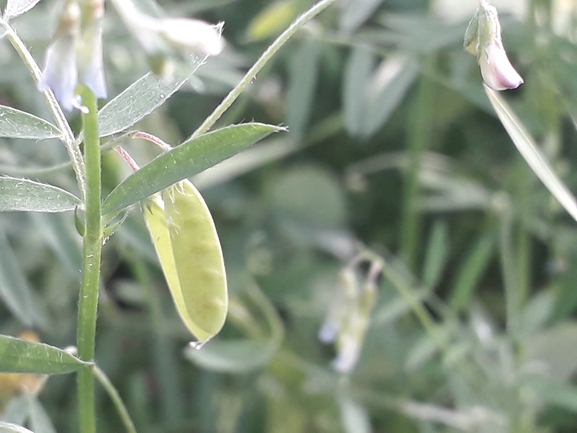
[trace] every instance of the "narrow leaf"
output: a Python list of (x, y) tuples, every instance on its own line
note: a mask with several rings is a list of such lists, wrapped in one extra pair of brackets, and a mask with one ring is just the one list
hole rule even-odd
[(103, 205), (103, 214), (115, 212), (142, 200), (155, 193), (160, 191), (177, 182), (200, 172), (228, 158), (264, 138), (274, 132), (282, 131), (284, 128), (263, 124), (251, 123), (240, 125), (230, 126), (185, 142), (177, 147), (159, 156), (151, 162), (134, 173), (117, 186), (106, 199)]
[(443, 221), (436, 221), (433, 228), (428, 244), (424, 264), (423, 277), (423, 281), (426, 287), (433, 288), (438, 282), (446, 265), (448, 256), (449, 248), (448, 229), (447, 224)]
[(485, 270), (494, 252), (494, 247), (495, 241), (491, 233), (483, 234), (471, 250), (457, 276), (450, 304), (453, 311), (461, 311), (471, 304), (471, 298), (475, 290), (478, 286)]
[(40, 0), (8, 0), (7, 3), (4, 15), (4, 19), (8, 21), (9, 20), (25, 13), (32, 9)]
[(301, 137), (308, 123), (311, 111), (314, 105), (315, 91), (318, 79), (319, 65), (319, 59), (321, 52), (321, 44), (314, 40), (308, 40), (301, 46), (291, 62), (290, 71), (290, 84), (288, 97), (287, 116), (287, 123), (290, 127), (291, 133)]
[(15, 424), (8, 423), (0, 421), (0, 433), (33, 433), (32, 431), (25, 428), (19, 425)]
[(29, 402), (30, 408), (30, 426), (35, 433), (56, 433), (56, 430), (50, 418), (42, 404), (35, 398), (31, 397)]
[[(28, 419), (30, 408), (28, 404), (28, 396), (24, 394), (20, 394), (10, 399), (7, 405), (3, 408), (2, 419), (4, 422), (9, 423), (20, 425), (24, 424), (27, 419)], [(0, 428), (0, 432), (2, 431)]]
[(527, 163), (533, 171), (559, 202), (572, 217), (577, 221), (577, 203), (572, 193), (551, 168), (547, 160), (537, 145), (520, 120), (497, 92), (492, 90), (485, 86), (485, 91), (501, 122), (515, 145)]
[(7, 177), (0, 177), (0, 212), (19, 211), (44, 212), (63, 212), (73, 210), (82, 203), (76, 196), (58, 187), (26, 179)]
[(297, 10), (293, 1), (282, 0), (271, 3), (260, 12), (256, 16), (251, 22), (248, 27), (247, 33), (248, 39), (252, 41), (261, 40), (278, 35), (281, 31), (287, 27), (297, 14)]
[(341, 10), (339, 22), (341, 29), (346, 33), (351, 33), (355, 31), (367, 20), (371, 17), (383, 1), (384, 0), (350, 0), (352, 1), (345, 2)]
[(375, 60), (374, 55), (371, 51), (364, 47), (356, 47), (352, 52), (345, 68), (345, 72), (343, 84), (343, 108), (346, 128), (351, 135), (356, 136), (362, 134), (364, 119), (366, 115), (367, 95), (367, 83), (371, 81), (371, 77)]
[(371, 433), (372, 429), (369, 416), (366, 409), (358, 403), (350, 398), (343, 395), (338, 398), (339, 408), (345, 433)]
[(34, 301), (33, 293), (26, 279), (26, 277), (9, 244), (3, 231), (0, 230), (0, 299), (15, 317), (25, 326), (30, 328), (34, 324), (38, 324), (43, 325), (45, 318), (39, 313)]
[(362, 131), (363, 137), (368, 138), (378, 131), (381, 126), (387, 121), (402, 101), (405, 95), (417, 77), (419, 72), (419, 65), (415, 58), (401, 55), (392, 55), (385, 59), (377, 69), (368, 88), (368, 105), (366, 109), (366, 114), (363, 118), (364, 121)]
[(50, 374), (62, 374), (76, 371), (91, 364), (82, 361), (64, 350), (42, 343), (38, 343), (4, 335), (0, 335), (0, 371), (4, 372), (23, 373)]
[(37, 139), (37, 140), (60, 137), (62, 134), (58, 128), (49, 122), (33, 115), (7, 106), (0, 106), (0, 137), (30, 139)]
[(192, 71), (187, 74), (175, 73), (173, 77), (166, 79), (158, 77), (151, 73), (147, 74), (138, 80), (104, 106), (98, 113), (99, 127), (101, 137), (108, 136), (123, 131), (132, 126), (147, 115), (166, 102), (189, 78), (201, 64), (201, 59), (198, 59), (192, 67)]

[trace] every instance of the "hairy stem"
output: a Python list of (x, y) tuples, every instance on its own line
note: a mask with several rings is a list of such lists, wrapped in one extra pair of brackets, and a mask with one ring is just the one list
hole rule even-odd
[[(77, 344), (79, 358), (85, 361), (92, 361), (94, 357), (100, 269), (102, 242), (101, 198), (101, 158), (97, 116), (97, 100), (91, 91), (83, 85), (81, 94), (83, 105), (87, 108), (87, 112), (82, 115), (84, 135), (84, 143), (86, 167), (86, 214), (83, 255), (82, 281), (79, 299), (79, 310)], [(82, 369), (78, 375), (80, 433), (95, 433), (94, 383), (94, 373), (92, 369)]]

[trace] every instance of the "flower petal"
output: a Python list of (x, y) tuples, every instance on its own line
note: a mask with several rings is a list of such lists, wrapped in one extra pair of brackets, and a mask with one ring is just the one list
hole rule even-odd
[(479, 63), (483, 79), (486, 85), (497, 91), (509, 89), (514, 89), (520, 86), (523, 82), (522, 78), (512, 66), (501, 44), (493, 43), (483, 50), (479, 58)]
[(82, 33), (81, 47), (79, 51), (78, 59), (80, 79), (80, 82), (90, 88), (96, 97), (100, 99), (105, 99), (107, 95), (103, 64), (102, 41), (102, 18), (95, 18)]
[(46, 53), (45, 66), (38, 87), (40, 91), (52, 90), (57, 100), (65, 110), (71, 111), (77, 104), (74, 92), (77, 85), (77, 75), (75, 45), (75, 38), (70, 35), (64, 35), (56, 38), (48, 48)]
[(79, 106), (78, 101), (74, 94), (77, 83), (78, 76), (76, 62), (76, 43), (80, 22), (80, 8), (75, 0), (69, 0), (65, 5), (63, 10), (60, 16), (57, 30), (52, 42), (48, 47), (45, 58), (45, 66), (37, 88), (41, 91), (52, 90), (56, 98), (63, 108), (69, 111), (73, 108)]
[(216, 25), (212, 25), (203, 21), (199, 20), (180, 18), (169, 18), (160, 20), (160, 26), (159, 33), (166, 43), (176, 49), (181, 49), (198, 54), (214, 56), (220, 54), (224, 47), (224, 42), (221, 36), (222, 24)]

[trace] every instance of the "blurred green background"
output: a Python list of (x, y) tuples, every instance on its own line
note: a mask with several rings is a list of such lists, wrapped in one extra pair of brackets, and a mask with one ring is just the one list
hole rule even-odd
[[(202, 192), (214, 216), (225, 256), (232, 301), (229, 319), (221, 335), (202, 350), (185, 349), (190, 338), (174, 310), (138, 207), (105, 246), (96, 360), (122, 394), (139, 432), (396, 433), (536, 433), (577, 431), (577, 266), (577, 227), (522, 160), (486, 100), (476, 59), (462, 49), (462, 37), (477, 5), (475, 0), (341, 0), (304, 28), (271, 62), (218, 124), (222, 125), (252, 120), (289, 126), (289, 132), (278, 134), (192, 180)], [(577, 191), (576, 158), (577, 80), (576, 3), (570, 0), (520, 0), (498, 2), (506, 50), (526, 84), (504, 95), (571, 190)], [(74, 344), (81, 255), (73, 214), (0, 214), (0, 334), (15, 335), (30, 327), (47, 343), (61, 347)], [(263, 0), (167, 1), (159, 2), (169, 16), (196, 16), (211, 22), (225, 21), (226, 52), (203, 65), (188, 85), (136, 127), (175, 145), (191, 134), (271, 42), (301, 12), (314, 4), (309, 0)], [(66, 161), (66, 152), (59, 142), (0, 140), (0, 173), (40, 179), (74, 191), (76, 187), (70, 170), (39, 171)], [(113, 97), (146, 72), (146, 61), (110, 7), (106, 17), (105, 54), (109, 94)], [(0, 42), (0, 102), (51, 119), (39, 94), (8, 42)], [(359, 360), (347, 374), (336, 371), (332, 360), (349, 349), (319, 341), (318, 334), (330, 310), (369, 321), (367, 333), (353, 332), (351, 339), (360, 348)], [(59, 432), (77, 431), (74, 376), (51, 377), (39, 397)], [(55, 25), (56, 3), (46, 1), (13, 23), (39, 62)], [(359, 313), (357, 287), (342, 280), (347, 271), (362, 284), (372, 263), (382, 267), (373, 308)], [(119, 432), (124, 430), (108, 396), (98, 387), (98, 431)], [(110, 190), (130, 172), (113, 152), (104, 156), (104, 189)], [(158, 153), (149, 143), (131, 140), (124, 146), (142, 165)], [(142, 1), (142, 9), (155, 10), (151, 0)], [(73, 114), (70, 122), (78, 129), (80, 120)]]

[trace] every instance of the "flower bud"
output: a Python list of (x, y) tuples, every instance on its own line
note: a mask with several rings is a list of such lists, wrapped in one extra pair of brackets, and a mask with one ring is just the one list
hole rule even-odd
[(511, 64), (503, 47), (501, 36), (501, 29), (496, 8), (488, 4), (487, 0), (482, 0), (475, 15), (469, 24), (465, 34), (464, 43), (465, 49), (477, 57), (483, 79), (487, 86), (497, 91), (516, 88), (523, 83), (523, 79), (516, 71)]

